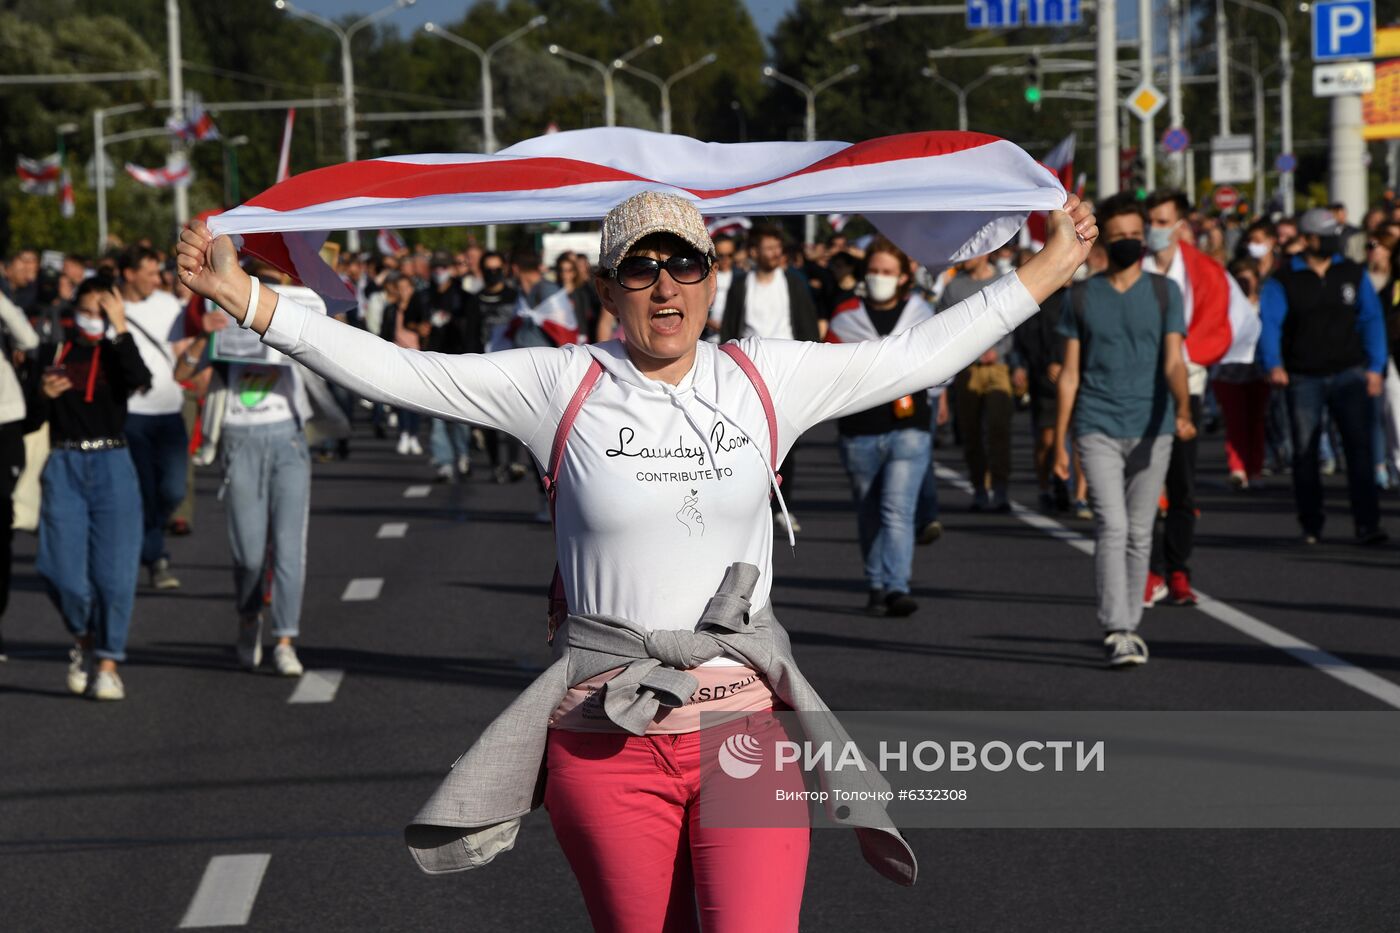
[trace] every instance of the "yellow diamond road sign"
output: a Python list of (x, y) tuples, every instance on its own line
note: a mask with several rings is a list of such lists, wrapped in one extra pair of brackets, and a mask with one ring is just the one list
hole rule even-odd
[(1167, 96), (1148, 83), (1140, 85), (1128, 95), (1125, 101), (1125, 105), (1128, 110), (1140, 119), (1150, 119), (1166, 104)]

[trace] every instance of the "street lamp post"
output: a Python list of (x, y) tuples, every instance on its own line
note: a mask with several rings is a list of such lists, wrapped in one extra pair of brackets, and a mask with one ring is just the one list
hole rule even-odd
[[(494, 92), (490, 64), (492, 58), (497, 51), (522, 37), (531, 31), (547, 23), (547, 16), (540, 15), (529, 20), (526, 24), (503, 37), (485, 49), (473, 42), (443, 29), (431, 22), (425, 24), (424, 32), (446, 40), (477, 55), (480, 61), (483, 132), (483, 150), (488, 155), (497, 152), (497, 142), (494, 125)], [(490, 223), (486, 228), (486, 245), (489, 250), (495, 250), (497, 237), (496, 225)]]
[[(345, 28), (318, 14), (297, 7), (287, 0), (275, 0), (274, 6), (280, 10), (322, 26), (332, 31), (340, 41), (344, 108), (344, 138), (346, 162), (356, 161), (354, 76), (351, 43), (354, 35), (363, 28), (384, 17), (414, 4), (417, 0), (399, 0), (359, 20)], [(347, 234), (347, 248), (352, 252), (360, 249), (358, 230), (350, 230)]]
[[(815, 101), (818, 94), (844, 79), (858, 73), (860, 69), (858, 65), (852, 64), (815, 85), (811, 86), (779, 72), (771, 66), (765, 66), (762, 70), (763, 75), (793, 88), (806, 97), (805, 133), (807, 142), (816, 142), (816, 112)], [(816, 217), (812, 214), (805, 215), (804, 233), (805, 243), (814, 243), (816, 234)]]
[(953, 92), (957, 98), (958, 110), (958, 130), (965, 132), (969, 129), (968, 123), (967, 98), (973, 89), (1000, 75), (996, 72), (990, 71), (964, 86), (960, 86), (938, 74), (935, 68), (927, 67), (922, 70), (922, 74)]
[(248, 143), (250, 139), (245, 135), (238, 135), (224, 141), (225, 165), (224, 191), (226, 208), (231, 208), (237, 205), (241, 199), (237, 153), (237, 148)]
[[(1283, 153), (1291, 154), (1293, 150), (1292, 97), (1292, 73), (1290, 41), (1287, 20), (1279, 10), (1253, 0), (1230, 0), (1238, 5), (1273, 17), (1280, 31), (1279, 62), (1280, 72), (1281, 144)], [(1285, 214), (1291, 216), (1295, 208), (1294, 176), (1292, 172), (1282, 172), (1280, 179), (1280, 189), (1283, 196), (1283, 209)]]
[(662, 132), (668, 134), (672, 133), (672, 117), (670, 97), (670, 89), (678, 81), (696, 72), (717, 60), (716, 53), (708, 53), (697, 61), (664, 79), (630, 65), (620, 59), (614, 61), (615, 68), (629, 71), (659, 87), (661, 104), (661, 124)]
[(662, 43), (664, 38), (658, 34), (652, 36), (640, 45), (630, 50), (607, 64), (571, 51), (556, 44), (548, 45), (548, 51), (552, 54), (588, 66), (599, 72), (603, 80), (605, 107), (605, 125), (611, 127), (616, 125), (616, 117), (614, 75), (617, 70), (626, 66), (629, 61), (643, 52)]

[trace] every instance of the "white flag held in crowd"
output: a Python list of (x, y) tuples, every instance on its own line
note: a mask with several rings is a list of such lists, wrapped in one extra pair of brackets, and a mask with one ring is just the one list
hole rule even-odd
[(397, 232), (387, 229), (380, 229), (376, 241), (377, 248), (382, 256), (396, 256), (405, 251), (407, 247), (401, 236)]
[(835, 233), (840, 234), (850, 220), (850, 215), (839, 213), (832, 213), (827, 215), (827, 220)]
[(752, 222), (748, 217), (736, 216), (705, 219), (707, 230), (711, 237), (723, 235), (734, 236), (741, 235), (752, 228)]
[(513, 324), (508, 333), (512, 338), (521, 320), (531, 321), (537, 326), (558, 346), (578, 343), (580, 330), (573, 302), (568, 292), (562, 288), (532, 308), (527, 305), (523, 296), (519, 299)]
[(57, 152), (38, 161), (21, 156), (17, 157), (17, 172), (23, 193), (39, 195), (52, 195), (56, 193), (62, 172), (60, 156)]
[(155, 188), (168, 188), (178, 184), (188, 184), (192, 176), (190, 167), (187, 161), (179, 160), (168, 166), (157, 168), (146, 168), (129, 162), (125, 164), (125, 170), (134, 179), (144, 185)]
[(210, 221), (213, 234), (242, 234), (245, 249), (296, 277), (325, 297), (332, 314), (353, 306), (353, 295), (316, 253), (330, 230), (596, 221), (622, 200), (645, 190), (662, 190), (693, 200), (705, 216), (858, 213), (919, 262), (938, 267), (990, 252), (1012, 239), (1031, 211), (1061, 209), (1067, 195), (1057, 176), (1015, 144), (990, 135), (958, 132), (916, 132), (853, 143), (835, 141), (720, 144), (630, 128), (612, 127), (554, 133), (527, 140), (493, 154), (430, 154), (387, 157), (333, 166), (297, 175)]

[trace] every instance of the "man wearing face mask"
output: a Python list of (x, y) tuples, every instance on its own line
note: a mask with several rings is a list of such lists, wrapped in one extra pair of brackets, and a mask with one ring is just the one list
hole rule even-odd
[(1276, 271), (1277, 265), (1275, 252), (1278, 246), (1278, 235), (1275, 227), (1268, 219), (1262, 218), (1253, 222), (1247, 229), (1243, 243), (1243, 255), (1254, 261), (1260, 282), (1266, 279)]
[[(1219, 262), (1194, 247), (1187, 218), (1191, 208), (1181, 191), (1166, 190), (1154, 192), (1145, 203), (1151, 224), (1146, 232), (1147, 255), (1142, 262), (1144, 271), (1163, 275), (1176, 284), (1183, 296), (1187, 333), (1183, 345), (1186, 360), (1193, 425), (1200, 426), (1209, 368), (1225, 357), (1240, 330), (1231, 321), (1245, 321), (1254, 313), (1245, 295)], [(1172, 605), (1193, 606), (1197, 600), (1191, 586), (1189, 561), (1193, 547), (1197, 508), (1195, 500), (1197, 441), (1194, 436), (1174, 442), (1166, 479), (1167, 511), (1155, 524), (1151, 564), (1144, 600), (1147, 607), (1165, 599)]]
[(1130, 195), (1116, 195), (1098, 206), (1110, 263), (1107, 273), (1071, 286), (1057, 328), (1065, 340), (1062, 369), (1058, 377), (1054, 472), (1062, 481), (1069, 478), (1069, 455), (1064, 443), (1071, 430), (1088, 482), (1096, 528), (1095, 571), (1099, 622), (1104, 631), (1107, 662), (1112, 667), (1139, 666), (1148, 660), (1148, 648), (1137, 632), (1143, 611), (1140, 595), (1147, 577), (1153, 515), (1169, 462), (1173, 439), (1190, 440), (1195, 432), (1181, 343), (1186, 330), (1180, 291), (1169, 279), (1142, 271), (1144, 208)]
[[(1010, 511), (1007, 491), (1010, 469), (1010, 435), (1014, 404), (1010, 363), (1014, 348), (1013, 336), (1007, 335), (958, 376), (955, 382), (956, 408), (969, 478), (974, 490), (972, 510)], [(938, 308), (940, 313), (974, 295), (1001, 277), (989, 256), (983, 255), (964, 262), (939, 299)]]
[[(476, 296), (479, 308), (481, 342), (488, 353), (509, 347), (505, 334), (519, 301), (519, 292), (507, 282), (505, 259), (499, 252), (489, 251), (481, 255), (480, 266), (483, 286)], [(519, 444), (512, 438), (490, 429), (482, 429), (483, 441), (497, 484), (522, 480), (526, 474), (525, 466), (517, 461)]]
[(1372, 472), (1374, 407), (1382, 391), (1387, 352), (1384, 322), (1379, 300), (1362, 264), (1342, 258), (1342, 227), (1328, 209), (1315, 208), (1305, 212), (1298, 225), (1307, 251), (1292, 259), (1265, 284), (1261, 293), (1262, 330), (1258, 355), (1274, 386), (1286, 391), (1293, 442), (1293, 485), (1298, 516), (1306, 544), (1318, 543), (1324, 523), (1323, 490), (1319, 475), (1319, 438), (1324, 405), (1342, 436), (1352, 517), (1357, 542), (1371, 546), (1389, 539), (1380, 527), (1378, 493)]

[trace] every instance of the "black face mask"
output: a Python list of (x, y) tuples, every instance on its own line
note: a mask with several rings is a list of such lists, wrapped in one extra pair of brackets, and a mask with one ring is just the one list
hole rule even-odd
[(1110, 264), (1116, 269), (1123, 269), (1135, 264), (1141, 260), (1143, 253), (1144, 245), (1142, 239), (1129, 239), (1115, 240), (1106, 246)]
[(1320, 258), (1329, 258), (1341, 252), (1342, 248), (1342, 238), (1335, 235), (1328, 235), (1318, 237), (1319, 243), (1317, 250), (1309, 248), (1309, 252)]
[(482, 269), (482, 275), (483, 283), (487, 286), (493, 286), (500, 283), (504, 280), (504, 270), (501, 268)]

